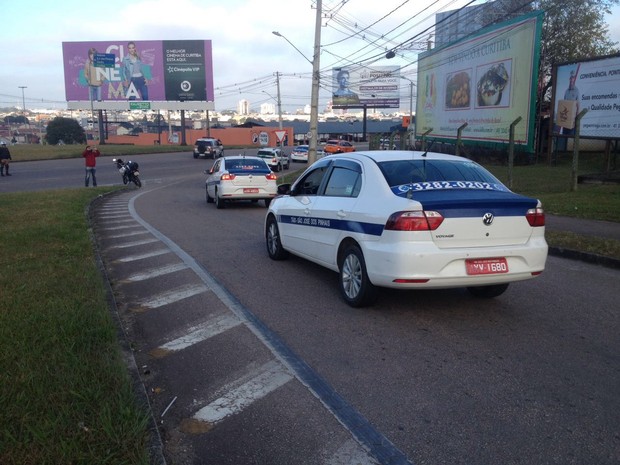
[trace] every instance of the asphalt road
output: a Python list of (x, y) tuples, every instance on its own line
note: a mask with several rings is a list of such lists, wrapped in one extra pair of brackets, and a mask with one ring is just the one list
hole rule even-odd
[[(138, 157), (145, 187), (100, 200), (92, 209), (95, 234), (116, 303), (157, 423), (168, 464), (369, 464), (373, 463), (452, 464), (616, 464), (620, 462), (620, 337), (618, 270), (550, 256), (546, 271), (537, 279), (512, 285), (504, 295), (492, 300), (477, 300), (462, 290), (402, 292), (383, 291), (376, 306), (365, 309), (350, 309), (338, 295), (336, 274), (294, 257), (284, 262), (272, 262), (265, 251), (263, 225), (265, 209), (258, 204), (236, 204), (222, 211), (205, 202), (203, 169), (212, 162), (192, 159), (190, 154)], [(75, 177), (76, 188), (82, 184), (82, 161), (15, 163), (11, 182), (53, 187)], [(119, 183), (119, 173), (99, 160), (98, 184)]]

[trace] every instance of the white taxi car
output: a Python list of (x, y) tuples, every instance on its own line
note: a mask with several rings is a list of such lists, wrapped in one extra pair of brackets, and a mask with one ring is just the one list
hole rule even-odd
[(215, 203), (218, 209), (225, 208), (225, 201), (238, 200), (248, 200), (257, 201), (262, 199), (267, 207), (273, 198), (277, 195), (276, 176), (262, 158), (251, 156), (227, 156), (216, 160), (210, 170), (206, 171), (207, 176), (206, 183), (206, 203)]
[(409, 289), (465, 287), (476, 297), (494, 297), (503, 293), (512, 282), (533, 278), (544, 271), (548, 248), (545, 238), (545, 217), (540, 201), (513, 193), (483, 167), (465, 158), (443, 154), (405, 151), (373, 151), (334, 155), (318, 160), (304, 172), (293, 185), (281, 185), (278, 189), (280, 195), (271, 202), (265, 221), (265, 236), (268, 255), (275, 260), (285, 259), (289, 252), (317, 263), (339, 273), (339, 288), (346, 302), (355, 307), (371, 304), (376, 299), (376, 287)]
[(299, 145), (294, 147), (292, 151), (290, 156), (290, 160), (294, 162), (298, 162), (307, 163), (308, 161), (308, 157), (309, 145)]

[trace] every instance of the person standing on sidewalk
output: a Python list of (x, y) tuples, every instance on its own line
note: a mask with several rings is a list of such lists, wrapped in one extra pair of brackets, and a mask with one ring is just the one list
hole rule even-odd
[(9, 164), (11, 159), (11, 155), (9, 150), (4, 141), (0, 145), (0, 174), (5, 177), (5, 170), (6, 172), (6, 176), (12, 176), (9, 172)]
[(95, 187), (97, 187), (96, 176), (95, 177), (96, 169), (96, 158), (100, 156), (100, 152), (96, 146), (87, 146), (82, 155), (85, 160), (85, 187), (88, 187), (90, 178), (92, 175), (93, 185)]

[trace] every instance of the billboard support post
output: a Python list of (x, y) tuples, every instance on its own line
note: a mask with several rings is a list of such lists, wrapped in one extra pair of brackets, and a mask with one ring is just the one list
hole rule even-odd
[(572, 179), (571, 186), (571, 191), (576, 191), (578, 182), (578, 166), (579, 144), (580, 128), (581, 124), (581, 120), (585, 115), (588, 111), (588, 109), (584, 109), (580, 112), (579, 112), (575, 119), (575, 135), (573, 143), (573, 151), (572, 170), (571, 175)]
[(513, 178), (514, 152), (515, 126), (523, 119), (520, 115), (516, 120), (511, 123), (509, 131), (509, 145), (508, 150), (509, 148), (508, 159), (508, 187), (512, 190)]
[(460, 126), (457, 131), (457, 137), (455, 154), (460, 157), (460, 148), (462, 144), (462, 132), (468, 125), (467, 121), (465, 123)]
[(433, 128), (429, 128), (426, 132), (423, 133), (421, 137), (422, 141), (422, 145), (421, 147), (422, 151), (426, 151), (426, 138), (433, 130)]

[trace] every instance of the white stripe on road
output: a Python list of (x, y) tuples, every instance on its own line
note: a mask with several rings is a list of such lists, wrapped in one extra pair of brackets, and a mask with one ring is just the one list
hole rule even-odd
[(102, 230), (108, 231), (112, 231), (124, 229), (128, 229), (132, 228), (141, 227), (139, 224), (135, 224), (133, 225), (126, 225), (113, 227), (107, 228), (102, 228)]
[(113, 245), (109, 247), (111, 248), (127, 248), (136, 246), (143, 245), (155, 242), (159, 242), (159, 240), (155, 238), (151, 238), (153, 239), (149, 239), (140, 241), (131, 242), (123, 244)]
[(115, 260), (115, 262), (123, 262), (123, 263), (135, 261), (153, 257), (169, 253), (171, 253), (171, 250), (166, 248), (167, 249), (161, 249), (146, 253), (136, 255), (128, 256)]
[(117, 235), (111, 235), (106, 238), (110, 239), (114, 239), (118, 238), (129, 237), (138, 235), (151, 234), (147, 231), (145, 230), (141, 230), (139, 231), (129, 232)]
[(203, 324), (190, 328), (185, 335), (176, 339), (166, 343), (156, 349), (163, 353), (181, 350), (213, 337), (241, 324), (241, 320), (229, 312), (229, 314), (220, 315), (211, 319)]
[(200, 421), (207, 422), (212, 424), (220, 421), (227, 417), (240, 412), (257, 400), (262, 398), (293, 379), (292, 375), (278, 362), (274, 360), (262, 366), (259, 373), (252, 379), (235, 389), (230, 391), (224, 396), (218, 399), (196, 412), (193, 418)]
[(198, 285), (189, 285), (185, 286), (153, 296), (151, 299), (138, 302), (139, 308), (147, 308), (149, 309), (156, 308), (173, 303), (204, 292), (208, 291), (209, 289), (206, 285), (200, 284)]
[(182, 263), (178, 263), (172, 265), (164, 266), (141, 272), (132, 274), (122, 281), (127, 281), (134, 282), (141, 281), (152, 278), (176, 272), (188, 268), (186, 264)]

